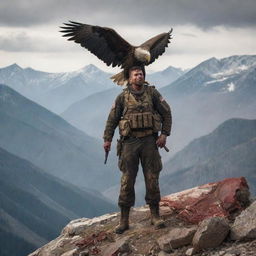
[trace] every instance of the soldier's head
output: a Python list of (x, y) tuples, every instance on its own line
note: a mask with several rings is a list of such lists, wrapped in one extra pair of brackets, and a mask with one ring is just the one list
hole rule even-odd
[(139, 86), (144, 84), (145, 80), (144, 78), (145, 76), (145, 71), (142, 67), (138, 66), (134, 66), (129, 69), (129, 84), (132, 84), (139, 85)]

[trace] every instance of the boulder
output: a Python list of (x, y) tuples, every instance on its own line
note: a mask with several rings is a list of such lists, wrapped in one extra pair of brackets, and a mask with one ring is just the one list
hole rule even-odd
[(195, 249), (193, 247), (188, 249), (187, 250), (185, 253), (186, 256), (191, 256), (195, 253)]
[(203, 220), (207, 218), (215, 216), (224, 217), (230, 217), (232, 213), (242, 211), (247, 205), (249, 201), (249, 188), (247, 183), (244, 177), (238, 178), (230, 178), (214, 183), (210, 183), (180, 192), (166, 196), (161, 199), (160, 206), (167, 206), (177, 212), (181, 218), (188, 222), (193, 223), (198, 223)]
[(238, 216), (236, 218), (233, 225), (232, 224), (230, 236), (232, 240), (245, 240), (256, 239), (256, 201), (253, 202), (253, 203)]
[(173, 248), (174, 249), (190, 244), (191, 244), (193, 237), (196, 231), (196, 227), (193, 227), (189, 228), (175, 228), (166, 234), (160, 237), (157, 241), (160, 248), (165, 252), (171, 252)]
[(117, 215), (117, 213), (112, 213), (114, 214), (106, 214), (99, 217), (91, 218), (93, 219), (83, 218), (73, 220), (62, 230), (62, 234), (70, 236), (79, 235), (88, 227), (97, 224), (104, 224), (105, 222), (110, 220), (116, 217)]
[(125, 237), (118, 239), (114, 242), (112, 244), (108, 245), (104, 248), (103, 246), (102, 250), (102, 256), (119, 255), (123, 255), (123, 254), (131, 252), (130, 242), (129, 238)]
[(202, 221), (199, 225), (197, 230), (193, 238), (192, 244), (196, 252), (201, 251), (199, 250), (210, 248), (214, 248), (220, 245), (226, 237), (227, 236), (230, 229), (229, 225), (226, 219), (224, 218), (217, 217), (213, 217), (213, 218), (206, 219)]

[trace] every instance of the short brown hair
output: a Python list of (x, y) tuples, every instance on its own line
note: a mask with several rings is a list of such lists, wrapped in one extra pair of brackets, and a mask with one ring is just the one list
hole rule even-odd
[(141, 66), (132, 66), (129, 70), (128, 74), (129, 76), (127, 77), (130, 77), (131, 72), (135, 70), (140, 70), (144, 73), (143, 74), (145, 78), (145, 69)]

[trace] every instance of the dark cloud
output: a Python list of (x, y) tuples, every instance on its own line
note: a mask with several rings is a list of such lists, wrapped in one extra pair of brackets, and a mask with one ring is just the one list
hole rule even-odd
[(194, 34), (190, 33), (181, 33), (181, 35), (188, 37), (190, 37), (197, 38), (198, 36)]
[(92, 24), (111, 26), (127, 25), (130, 26), (145, 25), (149, 26), (170, 25), (170, 26), (191, 24), (206, 29), (221, 25), (229, 27), (248, 27), (256, 25), (256, 0), (250, 0), (182, 0), (128, 0), (124, 1), (120, 0), (54, 0), (32, 0), (14, 0), (10, 1), (6, 0), (2, 0), (0, 4), (0, 24), (10, 26), (31, 26), (37, 24), (60, 23), (70, 20), (74, 20)]
[(35, 44), (33, 44), (28, 36), (25, 32), (20, 32), (22, 33), (4, 35), (0, 35), (0, 49), (6, 51), (17, 52), (22, 51), (26, 51), (26, 49), (29, 49), (29, 51), (35, 51)]
[[(16, 33), (10, 33), (0, 34), (0, 48), (2, 51), (11, 52), (55, 52), (66, 51), (66, 49), (64, 49), (57, 44), (59, 43), (52, 40), (47, 39), (49, 38), (40, 37), (36, 37), (29, 35), (25, 32), (18, 32)], [(72, 51), (76, 50), (74, 46), (73, 47)]]

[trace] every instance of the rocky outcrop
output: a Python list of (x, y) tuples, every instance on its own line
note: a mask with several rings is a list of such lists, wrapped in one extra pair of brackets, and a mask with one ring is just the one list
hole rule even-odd
[(214, 248), (218, 246), (223, 242), (227, 235), (230, 229), (228, 222), (223, 218), (218, 217), (214, 217), (212, 218), (206, 219), (202, 221), (199, 225), (197, 230), (193, 238), (192, 244), (195, 251), (200, 251), (204, 249), (210, 248)]
[(214, 216), (225, 217), (233, 217), (231, 216), (235, 211), (240, 211), (248, 204), (249, 192), (249, 188), (245, 178), (241, 177), (242, 178), (232, 178), (226, 179), (222, 181), (214, 183), (210, 183), (190, 189), (163, 197), (161, 201), (161, 206), (167, 206), (176, 211), (181, 218), (191, 223), (198, 223), (203, 220), (210, 217)]
[(231, 228), (231, 239), (234, 240), (245, 240), (256, 239), (256, 201), (255, 201), (236, 218), (234, 223)]
[(173, 248), (174, 249), (179, 248), (183, 246), (191, 244), (193, 237), (197, 229), (196, 227), (193, 227), (189, 228), (175, 228), (173, 229), (165, 235), (159, 238), (157, 241), (160, 248), (161, 249), (165, 252), (171, 252)]
[[(242, 255), (240, 256), (255, 255), (256, 241), (254, 236), (248, 237), (255, 240), (243, 242), (236, 241), (236, 243), (232, 242), (228, 233), (231, 225), (233, 234), (241, 218), (248, 219), (251, 226), (255, 218), (255, 203), (243, 211), (243, 205), (240, 199), (236, 197), (238, 191), (248, 187), (243, 185), (247, 182), (242, 178), (232, 180), (228, 179), (217, 183), (207, 184), (203, 186), (191, 189), (194, 192), (189, 195), (193, 198), (196, 206), (199, 199), (204, 202), (209, 206), (209, 202), (204, 200), (204, 196), (209, 199), (209, 193), (205, 191), (214, 191), (216, 197), (210, 197), (216, 199), (215, 205), (211, 199), (212, 206), (219, 207), (216, 202), (223, 202), (229, 205), (224, 208), (227, 213), (225, 216), (215, 216), (216, 211), (214, 211), (212, 216), (208, 213), (203, 215), (204, 219), (197, 224), (191, 224), (191, 221), (183, 217), (177, 209), (166, 204), (166, 197), (164, 198), (163, 203), (160, 208), (160, 212), (165, 222), (166, 228), (160, 229), (155, 229), (150, 223), (150, 212), (147, 206), (132, 209), (130, 216), (130, 229), (125, 232), (121, 235), (117, 235), (114, 231), (119, 221), (119, 213), (108, 214), (103, 216), (91, 219), (84, 218), (72, 221), (65, 227), (59, 237), (29, 255), (30, 256), (89, 256), (93, 255), (100, 256), (126, 256), (131, 255), (144, 256), (179, 256), (190, 255), (215, 256), (220, 255), (227, 256)], [(176, 205), (184, 203), (188, 197), (188, 193), (185, 191), (167, 197), (173, 200), (177, 199)], [(233, 215), (230, 209), (234, 210), (238, 216), (232, 225), (233, 219), (227, 219)], [(229, 184), (228, 189), (225, 194), (223, 189), (225, 181)], [(187, 205), (183, 205), (183, 209), (191, 209), (191, 203)], [(243, 200), (248, 201), (248, 197), (244, 196)], [(235, 183), (237, 191), (233, 193)], [(203, 194), (201, 189), (206, 187)], [(223, 200), (231, 197), (232, 200)], [(220, 187), (222, 192), (218, 192)], [(254, 231), (246, 233), (252, 234)], [(235, 239), (241, 239), (236, 236)], [(193, 219), (198, 219), (198, 212), (197, 217)], [(239, 216), (239, 211), (242, 212)], [(190, 217), (193, 217), (190, 212)]]

